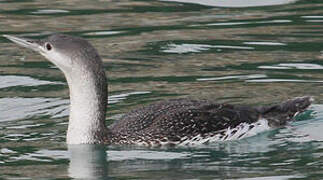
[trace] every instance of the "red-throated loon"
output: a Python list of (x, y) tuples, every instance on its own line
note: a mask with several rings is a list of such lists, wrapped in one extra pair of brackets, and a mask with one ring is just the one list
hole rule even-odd
[(3, 36), (20, 45), (33, 50), (44, 56), (51, 62), (57, 66), (64, 74), (67, 80), (70, 92), (70, 112), (67, 139), (67, 144), (92, 144), (96, 143), (117, 144), (134, 144), (151, 146), (158, 145), (190, 145), (237, 139), (253, 135), (261, 131), (274, 127), (278, 127), (284, 125), (293, 118), (295, 114), (305, 110), (312, 102), (312, 97), (301, 97), (288, 100), (277, 105), (257, 107), (253, 107), (225, 104), (219, 104), (213, 101), (205, 100), (176, 99), (163, 101), (134, 110), (124, 115), (122, 119), (115, 122), (110, 127), (106, 127), (105, 123), (107, 100), (107, 81), (101, 58), (93, 46), (88, 42), (82, 38), (61, 34), (54, 34), (45, 39), (38, 40), (30, 39), (8, 35)]

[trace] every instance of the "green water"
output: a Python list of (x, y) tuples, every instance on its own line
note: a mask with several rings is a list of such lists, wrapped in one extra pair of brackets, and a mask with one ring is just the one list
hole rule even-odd
[[(213, 99), (222, 102), (258, 105), (271, 104), (297, 96), (312, 95), (316, 100), (309, 110), (297, 117), (297, 121), (285, 127), (266, 132), (246, 139), (197, 147), (161, 148), (98, 146), (68, 146), (64, 143), (68, 120), (68, 88), (63, 75), (56, 67), (35, 53), (19, 47), (0, 36), (0, 179), (70, 179), (74, 178), (95, 179), (203, 179), (323, 179), (323, 93), (323, 2), (319, 0), (278, 0), (274, 2), (267, 0), (249, 1), (243, 4), (239, 0), (218, 1), (204, 0), (172, 2), (168, 1), (136, 0), (105, 1), (91, 0), (85, 1), (67, 0), (54, 1), (46, 0), (0, 0), (0, 35), (5, 34), (21, 35), (32, 38), (42, 38), (53, 32), (61, 32), (84, 37), (94, 45), (102, 56), (109, 81), (109, 101), (107, 123), (118, 120), (122, 114), (134, 108), (163, 99), (185, 97)], [(279, 5), (271, 6), (258, 6), (263, 3)]]

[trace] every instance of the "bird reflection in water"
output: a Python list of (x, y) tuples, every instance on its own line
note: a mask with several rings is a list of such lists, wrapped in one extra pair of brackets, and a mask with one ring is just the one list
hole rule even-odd
[(106, 146), (102, 145), (88, 144), (83, 144), (81, 145), (68, 145), (68, 150), (70, 158), (68, 173), (71, 178), (92, 179), (97, 179), (99, 180), (108, 179), (107, 166), (107, 159)]

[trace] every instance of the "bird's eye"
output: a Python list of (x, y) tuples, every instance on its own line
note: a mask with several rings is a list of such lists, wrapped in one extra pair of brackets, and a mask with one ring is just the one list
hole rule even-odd
[(45, 47), (49, 52), (52, 48), (52, 45), (48, 43), (47, 44), (46, 42)]

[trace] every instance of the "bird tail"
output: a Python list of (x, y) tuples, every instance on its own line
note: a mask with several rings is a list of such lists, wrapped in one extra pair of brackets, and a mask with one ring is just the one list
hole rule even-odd
[(278, 127), (284, 125), (289, 121), (293, 120), (293, 117), (297, 115), (299, 113), (304, 111), (310, 106), (314, 99), (312, 97), (306, 96), (304, 97), (299, 97), (285, 101), (280, 104), (276, 105), (266, 106), (259, 107), (258, 109), (264, 119), (268, 120), (269, 125), (272, 127)]

